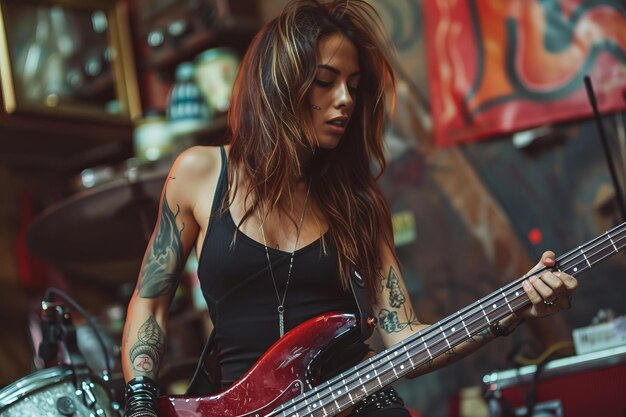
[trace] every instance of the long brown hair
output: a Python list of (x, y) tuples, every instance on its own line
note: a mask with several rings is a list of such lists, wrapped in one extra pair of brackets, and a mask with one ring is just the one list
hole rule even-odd
[[(315, 0), (296, 0), (288, 3), (281, 15), (264, 26), (252, 41), (242, 61), (234, 87), (229, 116), (229, 141), (231, 145), (228, 170), (229, 183), (237, 186), (240, 174), (248, 184), (244, 201), (247, 208), (240, 225), (258, 208), (272, 208), (285, 198), (289, 200), (297, 178), (308, 177), (311, 181), (311, 195), (315, 198), (329, 225), (329, 237), (338, 250), (340, 281), (346, 289), (353, 268), (365, 279), (372, 300), (376, 299), (376, 281), (381, 264), (380, 242), (386, 244), (394, 255), (390, 210), (377, 182), (385, 167), (382, 135), (385, 115), (385, 87), (393, 91), (395, 80), (391, 66), (384, 53), (390, 49), (380, 18), (373, 7), (363, 0), (337, 0), (326, 2)], [(316, 139), (310, 123), (310, 104), (307, 99), (307, 93), (314, 79), (317, 65), (317, 45), (322, 37), (336, 33), (344, 35), (354, 43), (359, 53), (360, 79), (352, 118), (338, 146), (332, 150), (316, 149)], [(309, 148), (315, 154), (310, 164), (302, 165), (298, 158), (298, 149)]]

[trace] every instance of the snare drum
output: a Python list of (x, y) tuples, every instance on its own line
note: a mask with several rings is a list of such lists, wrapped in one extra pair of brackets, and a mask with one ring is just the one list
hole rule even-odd
[(0, 417), (60, 417), (64, 416), (87, 417), (118, 417), (119, 413), (111, 398), (105, 382), (102, 378), (90, 375), (80, 376), (78, 389), (75, 385), (74, 372), (70, 367), (63, 366), (44, 369), (24, 377), (9, 385), (0, 391)]

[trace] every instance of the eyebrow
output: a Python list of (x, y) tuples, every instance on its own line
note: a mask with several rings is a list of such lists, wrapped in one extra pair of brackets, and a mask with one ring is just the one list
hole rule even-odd
[[(326, 64), (320, 64), (316, 67), (320, 68), (325, 69), (334, 73), (338, 75), (340, 75), (340, 71), (336, 68)], [(360, 74), (360, 71), (356, 71), (348, 76), (348, 78), (350, 78), (361, 75)]]

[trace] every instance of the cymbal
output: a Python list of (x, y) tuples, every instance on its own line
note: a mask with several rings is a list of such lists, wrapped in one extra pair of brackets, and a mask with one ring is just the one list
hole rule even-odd
[(156, 221), (161, 191), (167, 175), (165, 170), (138, 174), (136, 179), (119, 178), (93, 188), (79, 192), (66, 199), (47, 208), (35, 218), (26, 235), (27, 246), (34, 254), (58, 264), (73, 263), (93, 263), (137, 259), (142, 259)]

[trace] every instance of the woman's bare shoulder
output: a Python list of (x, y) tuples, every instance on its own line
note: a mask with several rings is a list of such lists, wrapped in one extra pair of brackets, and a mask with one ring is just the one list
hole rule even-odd
[(169, 175), (183, 177), (187, 180), (209, 180), (216, 177), (219, 173), (221, 168), (221, 154), (220, 147), (210, 146), (194, 146), (182, 152), (176, 159)]
[(212, 146), (195, 146), (187, 149), (178, 155), (169, 172), (167, 180), (167, 194), (168, 200), (174, 201), (176, 198), (181, 206), (195, 207), (198, 196), (202, 195), (214, 189), (218, 180), (222, 164), (221, 161), (220, 148)]

